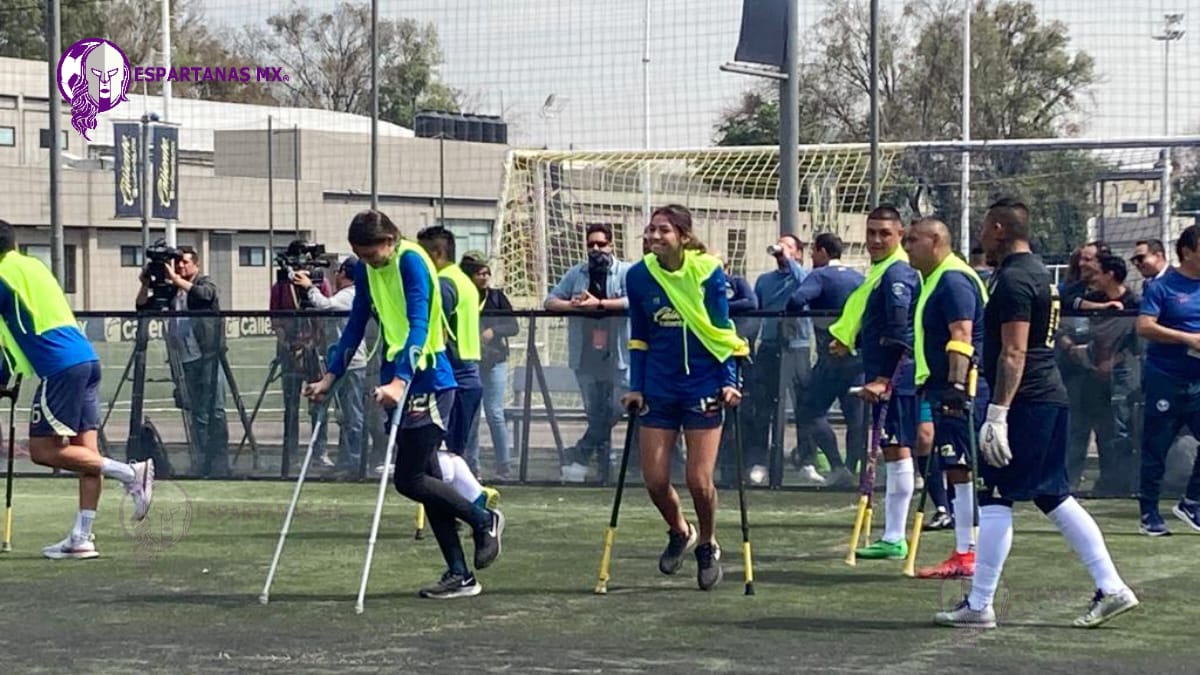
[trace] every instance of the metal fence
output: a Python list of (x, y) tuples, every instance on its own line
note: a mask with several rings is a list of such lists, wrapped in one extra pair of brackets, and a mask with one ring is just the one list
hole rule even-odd
[[(103, 365), (101, 446), (106, 455), (123, 460), (143, 437), (130, 441), (145, 425), (132, 423), (137, 406), (161, 436), (174, 478), (294, 479), (309, 441), (316, 408), (302, 398), (299, 387), (323, 373), (325, 353), (337, 336), (343, 315), (316, 313), (230, 313), (191, 320), (223, 321), (225, 341), (219, 384), (225, 399), (214, 421), (216, 433), (196, 429), (196, 378), (165, 338), (167, 324), (181, 316), (81, 313), (78, 321), (96, 347)], [(569, 316), (541, 311), (520, 311), (509, 314), (485, 314), (485, 324), (509, 323), (485, 348), (483, 404), (477, 424), (478, 470), (485, 482), (604, 484), (615, 477), (624, 428), (615, 399), (626, 387), (619, 342), (626, 338), (623, 316)], [(1136, 490), (1143, 401), (1140, 392), (1140, 349), (1131, 314), (1066, 313), (1056, 356), (1071, 399), (1070, 473), (1078, 488), (1098, 496), (1131, 496)], [(744, 371), (745, 399), (741, 412), (748, 468), (762, 466), (753, 484), (773, 488), (813, 486), (806, 465), (833, 479), (826, 451), (798, 440), (794, 401), (831, 385), (816, 339), (802, 347), (779, 349), (779, 341), (760, 342)], [(364, 387), (350, 397), (335, 397), (309, 476), (317, 480), (370, 480), (381, 472), (386, 419), (369, 393), (378, 379), (376, 332), (370, 324), (364, 345), (369, 363), (360, 373)], [(867, 422), (849, 397), (841, 397), (829, 410), (838, 455), (854, 470), (865, 449)], [(1195, 440), (1179, 438), (1168, 462), (1167, 484), (1186, 482), (1195, 452)], [(772, 335), (783, 315), (761, 312), (737, 317), (742, 334)], [(724, 441), (718, 463), (717, 483), (731, 486), (735, 478), (732, 447)], [(21, 474), (42, 475), (49, 471), (28, 461), (23, 430), (17, 433), (17, 469)], [(33, 386), (26, 386), (16, 409), (18, 430), (27, 423)], [(144, 376), (138, 381), (139, 325), (144, 329)], [(610, 362), (583, 355), (600, 339)], [(817, 314), (799, 313), (797, 325), (830, 320)], [(680, 447), (675, 465), (681, 480), (684, 448)], [(607, 399), (610, 404), (597, 423), (595, 409)], [(640, 480), (634, 461), (630, 479)], [(588, 408), (594, 410), (590, 435)], [(595, 442), (597, 430), (608, 442)]]

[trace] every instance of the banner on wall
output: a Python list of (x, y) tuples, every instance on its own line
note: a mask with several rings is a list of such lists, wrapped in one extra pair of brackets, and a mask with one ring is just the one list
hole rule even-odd
[(114, 123), (115, 218), (142, 218), (142, 155), (140, 125), (136, 123)]
[(151, 185), (152, 203), (152, 217), (156, 219), (179, 220), (178, 197), (178, 127), (156, 125), (151, 129), (152, 147), (152, 181)]

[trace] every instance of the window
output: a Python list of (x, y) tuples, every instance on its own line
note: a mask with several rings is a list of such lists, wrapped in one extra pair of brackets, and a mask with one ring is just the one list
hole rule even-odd
[(1134, 202), (1121, 202), (1121, 214), (1137, 214), (1139, 210), (1138, 203)]
[[(46, 149), (50, 148), (50, 143), (51, 131), (48, 129), (40, 129), (39, 136), (40, 147)], [(60, 133), (61, 135), (60, 150), (68, 150), (68, 136), (67, 131), (63, 130)]]
[(1158, 216), (1160, 213), (1160, 203), (1156, 201), (1157, 202), (1150, 202), (1148, 205), (1148, 216)]
[(120, 263), (121, 267), (142, 267), (144, 263), (144, 251), (140, 246), (128, 245), (122, 245), (120, 248)]
[(262, 267), (266, 265), (265, 254), (266, 250), (264, 246), (239, 246), (239, 265), (243, 267)]
[(460, 258), (464, 252), (475, 250), (490, 254), (490, 245), (494, 221), (483, 219), (448, 218), (444, 219), (436, 219), (437, 224), (443, 225), (455, 235), (457, 253)]
[(8, 146), (10, 147), (15, 146), (15, 128), (7, 126), (0, 126), (0, 146)]
[[(66, 294), (76, 294), (76, 245), (64, 244), (64, 278), (61, 283)], [(47, 267), (52, 269), (51, 261), (50, 246), (45, 244), (19, 244), (20, 253), (40, 259)]]

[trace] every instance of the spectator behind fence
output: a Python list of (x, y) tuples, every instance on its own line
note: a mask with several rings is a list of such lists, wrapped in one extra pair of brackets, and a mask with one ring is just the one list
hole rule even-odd
[[(228, 430), (225, 409), (225, 379), (221, 364), (225, 343), (223, 319), (218, 316), (174, 318), (167, 321), (166, 346), (182, 365), (185, 397), (177, 397), (177, 404), (190, 406), (190, 423), (192, 430), (192, 443), (190, 449), (191, 473), (200, 477), (223, 478), (230, 476), (228, 453)], [(165, 265), (167, 278), (177, 289), (170, 308), (178, 312), (200, 311), (220, 312), (218, 289), (209, 277), (199, 273), (200, 260), (196, 251), (192, 246), (181, 246), (182, 255), (171, 265)], [(140, 277), (141, 286), (134, 305), (143, 310), (150, 301), (149, 277), (144, 270)]]
[[(794, 407), (801, 400), (804, 389), (808, 386), (810, 373), (811, 325), (810, 318), (763, 319), (758, 349), (746, 377), (748, 395), (746, 461), (750, 468), (750, 482), (760, 486), (767, 482), (769, 457), (780, 397), (790, 390)], [(755, 283), (754, 291), (761, 310), (782, 312), (787, 309), (789, 300), (809, 273), (802, 265), (804, 244), (795, 235), (787, 234), (780, 237), (770, 253), (775, 260), (776, 268), (759, 276)], [(812, 465), (801, 466), (801, 482), (810, 485), (824, 484), (823, 479)], [(783, 446), (787, 425), (783, 422), (781, 437), (774, 439), (774, 443)]]
[[(866, 437), (864, 410), (862, 399), (849, 393), (850, 386), (863, 385), (863, 364), (860, 354), (835, 355), (826, 349), (819, 349), (811, 385), (802, 395), (796, 411), (802, 465), (811, 466), (815, 460), (818, 447), (829, 461), (831, 471), (825, 482), (838, 487), (853, 485), (854, 478), (839, 453), (837, 437), (826, 417), (833, 401), (838, 401), (846, 423), (846, 459), (851, 462), (865, 455)], [(832, 233), (821, 233), (813, 242), (813, 271), (799, 286), (789, 300), (788, 310), (798, 310), (807, 306), (810, 310), (840, 310), (856, 288), (864, 282), (864, 275), (840, 262), (843, 246), (840, 239)], [(818, 345), (827, 345), (833, 340), (828, 330), (837, 317), (813, 318), (814, 331)]]
[[(1133, 480), (1136, 468), (1133, 463), (1129, 434), (1129, 397), (1136, 368), (1137, 341), (1132, 318), (1123, 316), (1089, 318), (1088, 343), (1072, 348), (1072, 357), (1080, 367), (1069, 425), (1068, 476), (1073, 486), (1078, 484), (1085, 464), (1090, 435), (1094, 432), (1099, 456), (1100, 473), (1092, 488), (1096, 496), (1127, 496), (1133, 493)], [(1137, 309), (1140, 299), (1125, 286), (1127, 268), (1122, 258), (1103, 254), (1098, 261), (1099, 272), (1091, 277), (1092, 290), (1086, 297), (1090, 302), (1108, 305), (1108, 311)]]
[[(351, 356), (343, 381), (335, 393), (334, 400), (338, 410), (339, 435), (338, 454), (334, 467), (338, 473), (357, 473), (360, 466), (361, 454), (365, 446), (365, 411), (364, 406), (367, 363), (366, 344), (364, 340)], [(313, 309), (325, 311), (350, 311), (355, 296), (354, 271), (359, 259), (350, 255), (337, 265), (333, 278), (334, 294), (328, 297), (313, 283), (308, 272), (298, 271), (293, 280), (294, 284), (302, 289)], [(325, 434), (321, 434), (317, 441), (321, 444), (314, 452), (327, 457)], [(344, 330), (348, 318), (339, 321), (338, 338)]]
[[(563, 481), (580, 482), (586, 480), (589, 462), (593, 457), (599, 462), (601, 475), (607, 475), (610, 459), (612, 429), (621, 417), (619, 400), (628, 387), (628, 324), (624, 318), (573, 318), (568, 319), (568, 360), (579, 385), (587, 418), (586, 431), (565, 458), (562, 474)], [(623, 311), (627, 308), (625, 278), (631, 264), (615, 258), (611, 228), (604, 224), (594, 224), (587, 227), (586, 238), (588, 260), (571, 267), (550, 292), (544, 303), (546, 310), (568, 312)]]
[[(1186, 424), (1193, 437), (1200, 439), (1200, 225), (1192, 225), (1181, 232), (1175, 245), (1179, 263), (1146, 289), (1137, 321), (1137, 334), (1148, 341), (1143, 380), (1145, 398), (1139, 499), (1141, 516), (1140, 529), (1143, 534), (1160, 536), (1170, 534), (1159, 512), (1159, 499), (1166, 458), (1178, 434)], [(1200, 454), (1198, 454), (1184, 495), (1172, 512), (1194, 530), (1200, 530)]]
[(981, 246), (974, 246), (970, 252), (970, 260), (969, 264), (979, 277), (982, 280), (986, 283), (993, 273), (993, 267), (988, 264), (984, 250)]
[(731, 260), (724, 257), (720, 251), (712, 251), (711, 255), (722, 260), (724, 272), (726, 276), (726, 295), (729, 305), (729, 311), (733, 319), (738, 335), (747, 341), (752, 351), (761, 325), (761, 319), (754, 317), (737, 317), (738, 314), (752, 312), (758, 309), (758, 300), (751, 285), (745, 277), (734, 272)]
[[(483, 412), (490, 431), (497, 477), (503, 480), (511, 479), (510, 450), (505, 411), (508, 388), (508, 364), (509, 350), (507, 339), (517, 335), (519, 328), (518, 320), (511, 315), (499, 316), (482, 315), (480, 323), (482, 354), (479, 367), (483, 388)], [(471, 251), (464, 254), (460, 262), (461, 267), (479, 289), (482, 311), (513, 312), (513, 306), (501, 288), (489, 288), (491, 272), (484, 252)], [(469, 453), (476, 458), (479, 454), (478, 436), (479, 426), (478, 415), (472, 425), (468, 443)]]
[(1130, 259), (1146, 282), (1159, 279), (1164, 275), (1169, 267), (1165, 249), (1162, 241), (1158, 239), (1149, 239), (1136, 241), (1134, 252)]
[[(284, 461), (290, 465), (290, 459), (296, 456), (299, 446), (299, 416), (301, 390), (305, 383), (320, 380), (323, 374), (321, 363), (325, 346), (323, 318), (274, 317), (271, 322), (277, 338), (276, 363), (280, 369), (284, 411)], [(292, 282), (287, 269), (279, 269), (270, 293), (269, 310), (281, 311), (313, 309), (307, 294)], [(300, 256), (307, 244), (304, 240), (295, 240), (288, 245), (289, 255)], [(334, 463), (326, 453), (313, 456), (314, 465), (325, 468), (333, 467)], [(328, 280), (323, 278), (318, 291), (326, 297), (331, 296)], [(324, 449), (326, 429), (322, 427), (316, 443)], [(316, 406), (309, 403), (309, 421), (315, 421)]]
[[(1085, 391), (1092, 379), (1089, 374), (1087, 343), (1091, 340), (1089, 318), (1077, 316), (1066, 316), (1061, 319), (1059, 333), (1056, 339), (1056, 361), (1069, 396), (1072, 426), (1069, 435), (1068, 458), (1086, 456), (1091, 430), (1087, 420), (1083, 419)], [(1092, 285), (1100, 272), (1099, 257), (1111, 253), (1104, 242), (1090, 242), (1072, 254), (1066, 283), (1061, 291), (1061, 306), (1066, 310), (1102, 309), (1108, 303), (1097, 303)], [(1081, 474), (1072, 475), (1068, 469), (1072, 489), (1077, 489)], [(1082, 469), (1083, 463), (1074, 468)]]

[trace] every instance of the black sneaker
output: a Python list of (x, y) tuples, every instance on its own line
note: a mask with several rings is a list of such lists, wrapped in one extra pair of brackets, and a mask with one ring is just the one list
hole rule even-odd
[(487, 528), (475, 530), (473, 534), (475, 545), (475, 555), (474, 562), (477, 569), (485, 569), (497, 559), (501, 552), (501, 539), (505, 523), (505, 517), (499, 509), (489, 511), (492, 520)]
[(706, 543), (696, 547), (695, 554), (698, 565), (697, 577), (699, 588), (706, 591), (711, 589), (723, 579), (723, 571), (719, 562), (721, 553), (720, 546), (713, 543)]
[(451, 599), (461, 597), (470, 597), (478, 595), (482, 590), (482, 586), (477, 581), (473, 574), (468, 573), (464, 576), (447, 570), (436, 584), (419, 590), (419, 597), (429, 599)]
[(924, 531), (946, 530), (954, 528), (954, 517), (944, 510), (938, 509), (936, 513), (924, 525), (922, 529)]
[(659, 566), (661, 573), (668, 575), (673, 575), (682, 567), (684, 556), (694, 548), (698, 538), (695, 527), (688, 522), (688, 531), (686, 535), (669, 530), (668, 534), (669, 538), (668, 545), (660, 557)]

